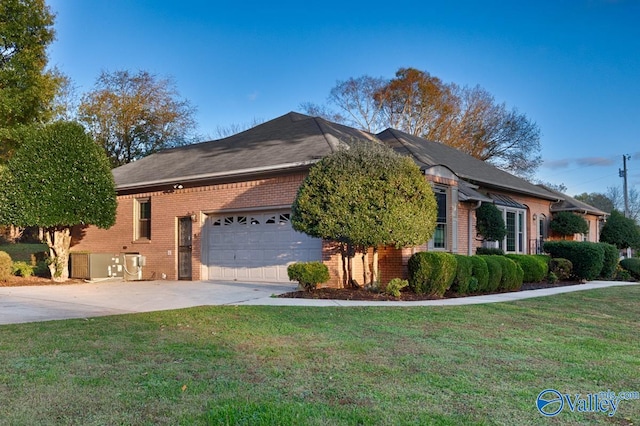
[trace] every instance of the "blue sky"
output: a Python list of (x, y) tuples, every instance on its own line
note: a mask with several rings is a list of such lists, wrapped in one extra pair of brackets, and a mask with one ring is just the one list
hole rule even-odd
[(268, 120), (299, 109), (303, 102), (324, 103), (331, 88), (340, 80), (366, 75), (391, 78), (400, 67), (415, 67), (458, 85), (482, 86), (509, 107), (515, 107), (540, 126), (543, 163), (538, 172), (539, 179), (567, 185), (570, 196), (584, 192), (604, 192), (608, 186), (623, 186), (618, 174), (623, 154), (633, 155), (628, 164), (630, 187), (640, 188), (640, 0), (436, 1), (363, 2), (359, 1), (289, 2), (222, 2), (206, 0), (47, 0), (56, 17), (57, 39), (50, 48), (50, 62), (70, 77), (81, 94), (91, 89), (101, 70), (145, 70), (163, 77), (174, 77), (179, 93), (197, 108), (198, 131), (204, 139), (216, 137), (216, 128)]

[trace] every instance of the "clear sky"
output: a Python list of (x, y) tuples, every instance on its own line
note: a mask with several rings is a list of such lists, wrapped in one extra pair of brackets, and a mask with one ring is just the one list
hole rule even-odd
[(70, 77), (81, 94), (91, 89), (101, 70), (145, 70), (162, 77), (173, 77), (181, 96), (189, 100), (198, 110), (196, 117), (203, 140), (217, 137), (216, 128), (268, 120), (292, 111), (300, 111), (302, 102), (324, 103), (331, 88), (340, 80), (366, 75), (391, 78), (400, 67), (415, 67), (457, 85), (482, 86), (510, 108), (515, 107), (540, 126), (543, 163), (537, 176), (544, 181), (566, 184), (570, 195), (586, 192), (605, 192), (608, 186), (623, 186), (619, 175), (623, 153), (633, 156), (628, 165), (629, 186), (640, 190), (640, 0), (582, 0), (382, 1), (271, 2), (200, 0), (47, 0), (56, 17), (57, 39), (50, 48), (50, 62)]

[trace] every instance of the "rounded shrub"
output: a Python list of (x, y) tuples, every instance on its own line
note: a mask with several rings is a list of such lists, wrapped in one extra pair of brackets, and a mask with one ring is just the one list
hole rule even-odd
[(13, 263), (11, 258), (9, 254), (3, 251), (0, 251), (0, 281), (7, 281), (13, 274)]
[(408, 263), (409, 275), (409, 286), (411, 290), (418, 294), (424, 294), (442, 297), (446, 291), (450, 288), (456, 275), (457, 263), (455, 256), (449, 253), (435, 252), (420, 252), (415, 254), (410, 258)]
[(640, 279), (640, 258), (625, 258), (620, 261), (620, 265), (624, 270), (629, 272), (634, 279)]
[(603, 268), (604, 258), (604, 250), (600, 244), (589, 242), (563, 241), (548, 241), (544, 243), (544, 250), (554, 258), (565, 258), (571, 261), (573, 267), (572, 272), (572, 276), (579, 280), (592, 280), (598, 277)]
[(478, 292), (486, 292), (488, 287), (489, 274), (488, 267), (486, 262), (482, 256), (471, 256), (470, 258), (472, 265), (472, 279), (469, 285), (469, 291), (473, 293)]
[(330, 277), (328, 267), (321, 262), (315, 261), (313, 262), (300, 262), (289, 265), (287, 269), (289, 279), (293, 281), (297, 281), (305, 290), (309, 291), (315, 289), (318, 284), (328, 281)]
[(573, 266), (571, 261), (567, 259), (563, 258), (552, 258), (549, 265), (550, 274), (548, 275), (554, 274), (556, 281), (563, 281), (567, 280), (571, 277), (571, 273)]
[(619, 253), (618, 248), (614, 245), (602, 242), (598, 243), (604, 250), (603, 266), (600, 272), (599, 277), (606, 280), (611, 279), (615, 276), (616, 270), (619, 260)]
[(485, 261), (487, 265), (488, 269), (488, 281), (485, 292), (494, 292), (500, 288), (501, 281), (503, 272), (502, 268), (502, 264), (500, 260), (501, 256), (481, 256)]
[(493, 256), (500, 262), (502, 269), (502, 274), (498, 290), (505, 291), (519, 290), (522, 285), (523, 271), (521, 267), (513, 260), (504, 256)]
[(506, 257), (516, 262), (523, 270), (523, 282), (536, 283), (543, 281), (546, 277), (548, 273), (548, 264), (545, 259), (535, 255), (528, 255), (508, 254)]
[(451, 290), (459, 294), (465, 294), (470, 291), (470, 287), (471, 281), (473, 277), (473, 264), (470, 256), (460, 255), (454, 255), (457, 262), (457, 266), (456, 275), (452, 284)]

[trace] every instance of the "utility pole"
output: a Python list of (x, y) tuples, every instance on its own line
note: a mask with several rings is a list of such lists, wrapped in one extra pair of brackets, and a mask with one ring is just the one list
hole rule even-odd
[(625, 217), (629, 217), (629, 204), (628, 197), (627, 174), (627, 168), (626, 161), (632, 157), (629, 155), (623, 155), (623, 169), (619, 169), (619, 176), (623, 178), (624, 205), (624, 213)]
[[(629, 216), (629, 204), (628, 200), (627, 171), (627, 167), (626, 163), (627, 159), (631, 159), (631, 155), (623, 155), (623, 169), (619, 171), (619, 176), (623, 178), (624, 204), (625, 212), (624, 210), (624, 215), (627, 219)], [(631, 257), (631, 248), (627, 248), (626, 253), (626, 257), (629, 258)]]

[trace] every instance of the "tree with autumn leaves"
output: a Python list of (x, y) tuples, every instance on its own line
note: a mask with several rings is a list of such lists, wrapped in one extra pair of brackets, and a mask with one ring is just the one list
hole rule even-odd
[(102, 72), (96, 82), (94, 89), (83, 96), (79, 108), (78, 118), (86, 127), (97, 143), (104, 148), (112, 167), (126, 164), (161, 150), (191, 143), (190, 135), (196, 125), (194, 118), (195, 109), (188, 100), (181, 99), (172, 80), (160, 78), (146, 71), (134, 73), (124, 70), (112, 72)]
[(331, 90), (327, 105), (303, 104), (302, 108), (309, 114), (317, 115), (371, 132), (376, 132), (388, 127), (451, 146), (512, 173), (525, 177), (532, 176), (540, 162), (540, 131), (538, 126), (515, 108), (510, 109), (503, 103), (498, 103), (492, 95), (480, 86), (470, 87), (461, 87), (453, 83), (445, 83), (441, 79), (426, 72), (411, 68), (400, 68), (393, 79), (376, 78), (364, 76), (340, 82)]

